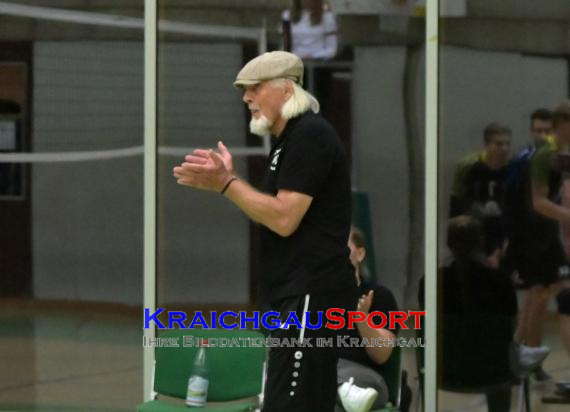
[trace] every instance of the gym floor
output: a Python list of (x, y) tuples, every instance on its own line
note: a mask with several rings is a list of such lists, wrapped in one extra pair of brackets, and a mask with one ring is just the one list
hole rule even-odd
[[(559, 334), (558, 318), (554, 313), (550, 312), (547, 316), (547, 320), (545, 326), (545, 333), (544, 344), (551, 348), (551, 352), (544, 362), (543, 367), (553, 378), (553, 380), (542, 383), (534, 381), (531, 377), (531, 410), (534, 412), (556, 412), (568, 411), (570, 408), (570, 404), (548, 404), (541, 402), (544, 396), (552, 396), (555, 390), (554, 381), (562, 379), (570, 379), (570, 359), (563, 347)], [(438, 397), (439, 411), (444, 412), (458, 411), (481, 412), (487, 411), (486, 405), (486, 401), (483, 395), (461, 394), (439, 390)], [(512, 389), (512, 398), (511, 411), (519, 411), (521, 387), (517, 386)]]
[(142, 401), (142, 317), (127, 308), (92, 305), (67, 305), (11, 301), (0, 304), (0, 362), (3, 372), (0, 376), (0, 410), (35, 411), (74, 411), (113, 412), (134, 411), (136, 405)]
[[(142, 400), (142, 318), (138, 310), (118, 305), (72, 304), (10, 300), (2, 300), (0, 305), (0, 363), (2, 370), (0, 377), (0, 411), (48, 411), (73, 412), (77, 411), (110, 412), (133, 411)], [(555, 379), (570, 378), (570, 361), (560, 342), (556, 317), (552, 314), (547, 321), (545, 343), (554, 349), (544, 363), (545, 368)], [(439, 411), (487, 411), (483, 395), (468, 395), (439, 391)], [(553, 382), (543, 384), (531, 383), (532, 410), (550, 412), (569, 410), (567, 405), (544, 404), (541, 397), (554, 391)], [(409, 373), (408, 381), (414, 392), (412, 411), (418, 410), (418, 384), (414, 348), (405, 348), (403, 366)], [(512, 410), (518, 410), (519, 388), (513, 387)], [(412, 330), (402, 332), (402, 337), (414, 337)]]

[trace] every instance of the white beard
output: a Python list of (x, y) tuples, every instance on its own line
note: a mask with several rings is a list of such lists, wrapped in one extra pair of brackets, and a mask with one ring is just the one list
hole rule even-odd
[(251, 133), (261, 137), (263, 137), (270, 134), (270, 129), (273, 125), (273, 122), (266, 117), (262, 115), (260, 118), (256, 119), (252, 117), (249, 124), (249, 128)]

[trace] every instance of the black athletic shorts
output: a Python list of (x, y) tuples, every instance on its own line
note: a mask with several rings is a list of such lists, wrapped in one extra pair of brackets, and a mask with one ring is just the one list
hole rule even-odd
[(518, 271), (520, 277), (527, 286), (541, 285), (548, 286), (555, 283), (568, 273), (568, 263), (562, 246), (559, 241), (555, 241), (551, 242), (547, 245), (534, 245), (514, 238), (510, 240), (507, 255), (510, 267)]
[[(265, 388), (263, 412), (333, 412), (335, 407), (337, 390), (337, 361), (336, 336), (346, 334), (338, 330), (329, 329), (324, 326), (327, 321), (325, 312), (330, 308), (343, 308), (347, 310), (355, 310), (357, 299), (356, 287), (354, 297), (347, 299), (347, 293), (338, 296), (324, 295), (305, 295), (286, 298), (276, 304), (272, 305), (272, 310), (279, 312), (281, 322), (285, 321), (290, 311), (294, 311), (301, 323), (305, 305), (310, 313), (308, 320), (312, 326), (318, 324), (318, 318), (317, 311), (322, 311), (322, 327), (318, 329), (305, 329), (304, 338), (309, 345), (288, 347), (284, 346), (270, 348), (266, 384)], [(280, 342), (287, 340), (300, 339), (301, 330), (293, 326), (288, 329), (276, 329), (271, 332), (271, 338), (279, 338)], [(317, 338), (332, 339), (333, 347), (317, 347)], [(355, 307), (346, 308), (348, 302)]]

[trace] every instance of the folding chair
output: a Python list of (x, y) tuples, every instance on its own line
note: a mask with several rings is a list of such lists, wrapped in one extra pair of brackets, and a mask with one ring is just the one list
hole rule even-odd
[(514, 317), (491, 315), (444, 315), (443, 330), (443, 357), (440, 389), (452, 392), (463, 393), (486, 393), (489, 411), (499, 411), (508, 410), (507, 404), (510, 398), (510, 390), (513, 385), (521, 385), (519, 410), (530, 411), (528, 375), (518, 378), (511, 373), (510, 366), (510, 349), (515, 323)]
[[(192, 371), (194, 357), (198, 350), (196, 346), (184, 346), (184, 340), (208, 339), (212, 344), (216, 338), (218, 346), (211, 346), (206, 349), (207, 365), (209, 375), (208, 402), (206, 406), (198, 409), (202, 412), (232, 412), (253, 411), (258, 405), (262, 386), (266, 348), (260, 345), (259, 347), (245, 346), (240, 338), (251, 339), (261, 339), (265, 336), (257, 331), (243, 330), (203, 329), (193, 330), (178, 329), (165, 332), (159, 337), (178, 338), (179, 347), (157, 347), (153, 388), (153, 399), (138, 406), (137, 412), (188, 412), (188, 407), (181, 401), (186, 398), (188, 379)], [(166, 399), (165, 396), (179, 399)], [(226, 342), (231, 344), (223, 347)], [(234, 345), (239, 341), (239, 346)]]
[(386, 363), (381, 366), (381, 373), (387, 384), (389, 393), (389, 402), (381, 409), (373, 411), (371, 412), (392, 412), (399, 411), (401, 398), (402, 368), (401, 366), (402, 362), (402, 350), (400, 346), (395, 346), (390, 357)]

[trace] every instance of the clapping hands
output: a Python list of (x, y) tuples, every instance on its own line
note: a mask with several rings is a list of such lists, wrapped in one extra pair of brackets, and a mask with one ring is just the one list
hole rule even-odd
[(207, 190), (220, 192), (228, 181), (233, 175), (233, 162), (232, 155), (224, 144), (220, 141), (218, 144), (218, 151), (202, 149), (197, 149), (185, 157), (185, 162), (173, 168), (173, 175), (177, 180), (177, 184), (184, 185), (203, 190)]

